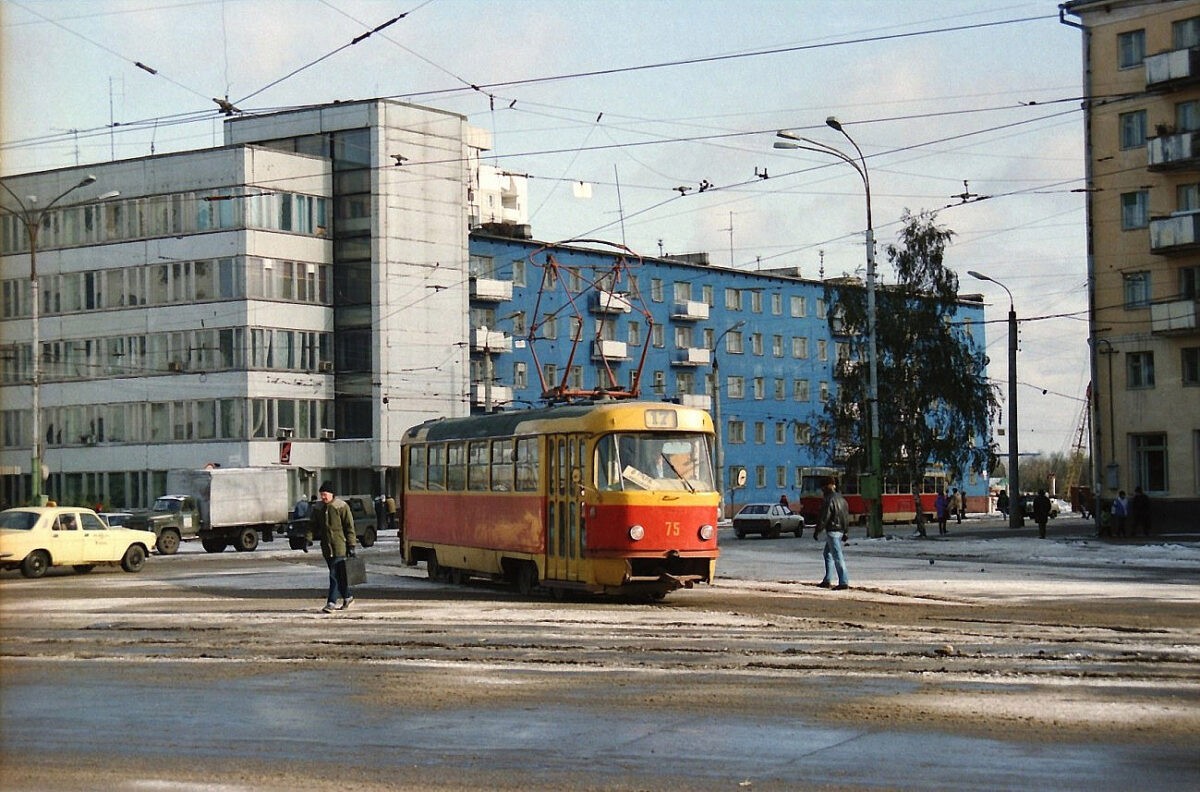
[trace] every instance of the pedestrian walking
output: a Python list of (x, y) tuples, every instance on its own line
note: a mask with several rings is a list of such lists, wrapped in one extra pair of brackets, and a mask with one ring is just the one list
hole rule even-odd
[(1140, 529), (1143, 536), (1150, 536), (1150, 500), (1140, 485), (1135, 488), (1134, 495), (1129, 504), (1129, 515), (1131, 519), (1131, 535), (1136, 535)]
[(1039, 537), (1043, 539), (1046, 538), (1046, 529), (1051, 510), (1051, 502), (1044, 489), (1039, 489), (1038, 493), (1034, 498), (1032, 506), (1033, 516), (1039, 530)]
[(1126, 523), (1128, 512), (1128, 503), (1125, 491), (1120, 490), (1116, 499), (1114, 499), (1111, 509), (1115, 531), (1117, 537), (1124, 537), (1126, 534)]
[[(824, 577), (818, 585), (824, 588), (833, 588), (837, 590), (845, 590), (849, 588), (849, 580), (844, 558), (843, 545), (849, 522), (849, 507), (844, 497), (836, 491), (836, 479), (831, 477), (826, 479), (823, 485), (825, 496), (817, 525), (814, 531), (814, 539), (818, 539), (823, 530), (826, 535), (823, 557), (825, 568)], [(831, 582), (836, 571), (838, 583), (835, 588)]]
[(1010, 500), (1007, 490), (1001, 490), (997, 498), (997, 508), (1006, 520), (1009, 516)]
[(940, 535), (944, 535), (948, 534), (947, 523), (951, 501), (943, 491), (939, 490), (935, 499), (935, 511)]
[(950, 501), (951, 510), (956, 519), (957, 523), (961, 524), (965, 511), (965, 493), (960, 492), (959, 488), (953, 488)]
[(356, 542), (354, 519), (348, 504), (336, 497), (332, 483), (327, 481), (320, 486), (319, 499), (309, 522), (320, 534), (321, 549), (329, 570), (329, 588), (326, 605), (321, 610), (327, 614), (336, 609), (346, 609), (355, 601), (347, 578), (346, 557), (354, 557)]

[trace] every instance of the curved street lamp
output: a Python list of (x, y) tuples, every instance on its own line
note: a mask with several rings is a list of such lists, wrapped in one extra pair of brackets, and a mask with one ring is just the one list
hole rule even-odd
[(1005, 290), (1010, 300), (1010, 308), (1008, 316), (1009, 343), (1008, 348), (1008, 436), (1008, 475), (1010, 495), (1009, 528), (1020, 528), (1023, 524), (1023, 502), (1021, 498), (1018, 463), (1017, 369), (1017, 320), (1012, 292), (1006, 285), (991, 277), (973, 270), (968, 270), (967, 274), (977, 279), (995, 283)]
[(826, 119), (827, 126), (842, 134), (850, 143), (858, 156), (857, 160), (836, 148), (785, 130), (778, 131), (776, 136), (783, 139), (774, 143), (774, 149), (799, 149), (833, 156), (854, 168), (863, 182), (866, 201), (867, 311), (868, 333), (868, 421), (866, 444), (868, 468), (861, 477), (863, 497), (869, 502), (868, 531), (871, 537), (882, 537), (882, 511), (880, 498), (882, 491), (881, 437), (879, 419), (875, 238), (874, 238), (870, 181), (864, 155), (858, 145), (833, 115)]
[[(740, 320), (723, 331), (717, 336), (713, 344), (711, 365), (712, 369), (712, 385), (713, 416), (715, 426), (714, 449), (714, 465), (716, 469), (716, 477), (717, 488), (723, 504), (724, 498), (724, 460), (722, 440), (723, 428), (721, 421), (720, 408), (721, 401), (720, 394), (718, 351), (721, 342), (727, 334), (742, 327), (746, 324), (746, 320)], [(724, 516), (722, 504), (722, 517)]]
[[(76, 189), (90, 185), (98, 179), (91, 173), (72, 186), (63, 191), (43, 207), (38, 208), (36, 196), (27, 196), (27, 202), (23, 200), (3, 181), (0, 185), (16, 202), (20, 209), (13, 209), (0, 205), (0, 212), (13, 216), (24, 226), (29, 244), (31, 317), (32, 452), (31, 467), (31, 500), (34, 505), (44, 505), (46, 499), (42, 491), (42, 445), (40, 411), (40, 387), (41, 383), (39, 318), (40, 302), (40, 292), (36, 259), (39, 229), (51, 209), (60, 201)], [(93, 201), (101, 201), (119, 196), (119, 191), (112, 191), (96, 197)]]

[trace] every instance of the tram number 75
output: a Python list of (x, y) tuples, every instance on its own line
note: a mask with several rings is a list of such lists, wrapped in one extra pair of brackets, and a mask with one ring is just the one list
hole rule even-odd
[(669, 521), (665, 523), (665, 536), (680, 536), (680, 523)]

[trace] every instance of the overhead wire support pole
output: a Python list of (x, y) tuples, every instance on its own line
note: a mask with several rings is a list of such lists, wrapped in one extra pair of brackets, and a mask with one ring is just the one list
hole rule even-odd
[(799, 141), (805, 145), (800, 145), (795, 142), (776, 141), (773, 147), (783, 149), (801, 149), (834, 156), (854, 168), (863, 182), (866, 202), (866, 229), (865, 233), (867, 268), (867, 298), (868, 422), (866, 436), (867, 469), (861, 475), (861, 492), (867, 504), (868, 534), (872, 537), (882, 537), (882, 469), (879, 412), (875, 242), (869, 172), (861, 149), (836, 118), (831, 116), (826, 119), (826, 125), (840, 133), (850, 142), (858, 156), (857, 160), (830, 145), (799, 136), (789, 131), (778, 131), (777, 136), (787, 141)]

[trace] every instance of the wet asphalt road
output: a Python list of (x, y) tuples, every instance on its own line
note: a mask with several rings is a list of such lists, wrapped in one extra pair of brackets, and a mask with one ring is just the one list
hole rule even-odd
[[(99, 570), (89, 575), (54, 574), (36, 582), (0, 575), (0, 786), (6, 790), (59, 789), (567, 789), (1194, 789), (1200, 787), (1200, 756), (1191, 723), (1200, 708), (1198, 669), (1200, 579), (1191, 571), (1162, 573), (1180, 600), (1154, 625), (1155, 606), (1122, 600), (1051, 623), (1091, 575), (1086, 564), (1065, 571), (1058, 601), (989, 605), (964, 628), (959, 611), (978, 606), (979, 593), (909, 592), (866, 582), (900, 565), (890, 547), (865, 547), (851, 561), (864, 583), (839, 601), (796, 581), (811, 579), (818, 544), (802, 540), (725, 542), (726, 583), (673, 596), (662, 606), (523, 599), (483, 584), (456, 588), (424, 581), (421, 570), (403, 568), (386, 541), (367, 554), (372, 579), (351, 611), (323, 617), (318, 558), (266, 546), (257, 553), (214, 556), (192, 551), (152, 560), (140, 576)], [(971, 718), (916, 717), (888, 702), (931, 694), (956, 703), (983, 692), (982, 708), (1023, 694), (1062, 710), (1062, 730), (1035, 715), (974, 728)], [(938, 557), (951, 584), (989, 551), (981, 543), (967, 561)], [(1181, 715), (1159, 740), (1152, 735), (1155, 707)], [(1018, 591), (1022, 565), (1011, 562), (993, 588)], [(928, 647), (970, 641), (971, 652), (942, 658)], [(1106, 713), (1139, 713), (1139, 723), (1102, 723)], [(1080, 724), (1063, 702), (1090, 702)], [(970, 549), (967, 536), (946, 552)], [(1029, 648), (1036, 635), (1044, 657)], [(1107, 637), (1123, 624), (1130, 634)]]

